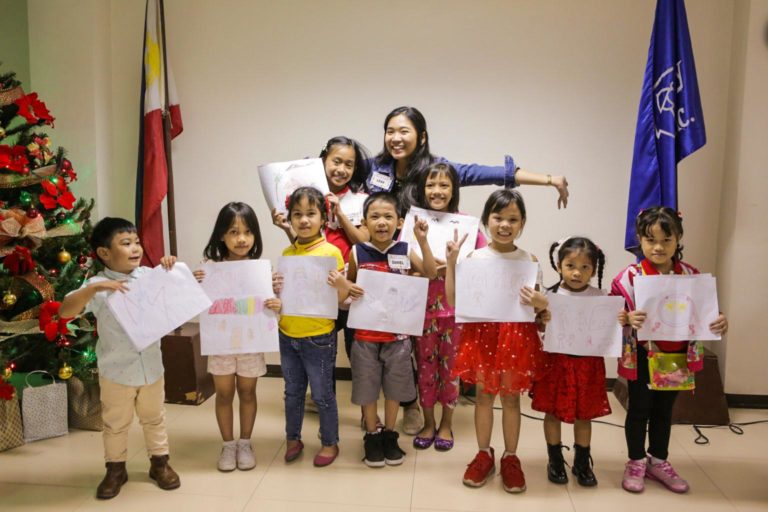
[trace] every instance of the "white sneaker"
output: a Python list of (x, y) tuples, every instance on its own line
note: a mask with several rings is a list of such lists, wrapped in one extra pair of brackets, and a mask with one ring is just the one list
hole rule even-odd
[(416, 435), (423, 429), (423, 422), (420, 408), (418, 407), (408, 407), (404, 409), (403, 424), (403, 432), (408, 435)]
[(233, 440), (223, 442), (222, 448), (217, 467), (219, 471), (227, 472), (232, 471), (237, 468), (236, 460), (237, 442)]
[(239, 439), (237, 442), (237, 452), (236, 450), (237, 468), (240, 470), (249, 470), (255, 468), (256, 462), (251, 443), (249, 439)]

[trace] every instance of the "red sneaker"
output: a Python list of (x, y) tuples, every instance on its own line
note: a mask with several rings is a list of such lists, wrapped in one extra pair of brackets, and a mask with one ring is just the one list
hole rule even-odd
[(481, 487), (495, 475), (495, 458), (493, 448), (490, 448), (490, 455), (485, 451), (481, 450), (469, 464), (464, 474), (463, 481), (464, 485), (472, 487)]
[(511, 493), (519, 493), (526, 490), (525, 478), (521, 466), (519, 458), (515, 455), (506, 455), (501, 458), (501, 473), (504, 490)]

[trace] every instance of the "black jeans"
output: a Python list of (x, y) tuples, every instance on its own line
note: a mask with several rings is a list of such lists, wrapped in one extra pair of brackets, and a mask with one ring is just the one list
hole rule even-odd
[[(638, 345), (637, 370), (637, 380), (628, 382), (628, 408), (625, 423), (625, 435), (628, 448), (628, 455), (630, 459), (637, 460), (645, 458), (647, 453), (659, 459), (667, 460), (671, 426), (672, 411), (678, 391), (656, 391), (649, 388), (649, 372), (647, 358), (648, 351), (644, 348)], [(646, 431), (648, 432), (648, 450), (645, 449)]]

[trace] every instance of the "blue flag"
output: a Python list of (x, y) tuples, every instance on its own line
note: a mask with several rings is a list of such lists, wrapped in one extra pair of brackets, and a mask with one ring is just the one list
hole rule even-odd
[(640, 101), (633, 154), (626, 227), (625, 248), (636, 255), (639, 244), (635, 232), (635, 218), (642, 209), (654, 206), (668, 206), (677, 210), (677, 163), (706, 143), (705, 129), (685, 8), (683, 0), (657, 0), (657, 4)]

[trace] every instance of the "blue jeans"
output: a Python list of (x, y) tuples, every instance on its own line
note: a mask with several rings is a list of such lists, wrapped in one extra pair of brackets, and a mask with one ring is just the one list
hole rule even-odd
[(308, 383), (310, 387), (312, 400), (317, 404), (319, 414), (321, 441), (324, 446), (332, 446), (338, 444), (338, 411), (334, 388), (334, 374), (337, 338), (336, 331), (323, 335), (301, 338), (293, 338), (279, 332), (281, 363), (285, 386), (286, 439), (291, 440), (300, 440), (304, 413), (305, 397)]

